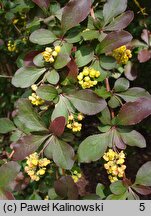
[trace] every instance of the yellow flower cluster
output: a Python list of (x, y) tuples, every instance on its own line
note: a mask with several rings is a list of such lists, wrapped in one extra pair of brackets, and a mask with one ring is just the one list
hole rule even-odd
[(77, 116), (75, 115), (70, 114), (68, 118), (67, 128), (72, 129), (73, 132), (76, 132), (81, 131), (82, 125), (82, 124), (77, 121), (82, 121), (84, 117), (82, 113), (79, 113)]
[(27, 161), (26, 162), (27, 166), (25, 166), (25, 171), (30, 177), (33, 181), (39, 181), (41, 176), (43, 176), (45, 174), (46, 170), (46, 167), (49, 163), (50, 165), (50, 160), (46, 159), (48, 158), (43, 158), (39, 159), (39, 156), (37, 152), (36, 152), (32, 154), (27, 157)]
[(110, 150), (106, 153), (105, 153), (103, 157), (105, 161), (106, 161), (108, 162), (104, 164), (105, 170), (106, 168), (108, 175), (109, 173), (109, 178), (111, 182), (114, 182), (118, 180), (118, 176), (120, 178), (122, 178), (124, 174), (124, 169), (125, 171), (126, 167), (124, 164), (125, 160), (125, 155), (123, 151), (122, 151), (119, 153), (115, 152), (111, 149), (108, 149)]
[(17, 51), (16, 44), (16, 43), (9, 40), (7, 46), (9, 52), (13, 52)]
[[(31, 101), (32, 104), (38, 106), (43, 104), (44, 102), (45, 101), (41, 99), (36, 93), (32, 93), (32, 95), (27, 98)], [(32, 90), (35, 91), (37, 90), (37, 84), (36, 86), (35, 84), (31, 86)]]
[(71, 176), (74, 182), (77, 183), (78, 181), (82, 176), (81, 172), (80, 174), (77, 170), (75, 170), (72, 175), (73, 176)]
[(46, 62), (54, 63), (52, 62), (54, 62), (54, 58), (56, 58), (61, 49), (61, 47), (60, 46), (56, 46), (55, 45), (54, 50), (52, 48), (48, 47), (46, 47), (44, 52), (42, 52), (43, 57)]
[(118, 64), (127, 64), (127, 63), (130, 57), (131, 58), (132, 57), (131, 50), (127, 49), (125, 45), (123, 46), (122, 46), (114, 50), (113, 49), (112, 55), (117, 61)]
[(77, 77), (78, 81), (79, 79), (79, 84), (81, 85), (83, 89), (90, 88), (96, 85), (97, 85), (98, 81), (97, 83), (97, 80), (94, 80), (100, 76), (100, 72), (92, 68), (84, 67), (83, 71), (81, 72), (80, 73)]

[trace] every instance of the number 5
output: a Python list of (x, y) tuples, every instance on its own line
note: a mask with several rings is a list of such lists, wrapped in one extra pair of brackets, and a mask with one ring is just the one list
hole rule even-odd
[(145, 203), (140, 203), (139, 208), (140, 211), (144, 211), (145, 209)]

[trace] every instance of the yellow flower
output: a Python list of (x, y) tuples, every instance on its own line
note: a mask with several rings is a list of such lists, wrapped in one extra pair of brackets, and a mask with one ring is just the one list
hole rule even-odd
[(111, 149), (109, 149), (107, 153), (104, 153), (103, 159), (108, 162), (104, 164), (104, 168), (106, 169), (108, 174), (110, 175), (108, 176), (111, 182), (114, 182), (118, 180), (118, 176), (120, 178), (122, 178), (124, 174), (124, 170), (126, 169), (126, 166), (123, 164), (125, 160), (123, 159), (125, 159), (125, 155), (123, 151), (122, 151), (119, 153), (116, 152)]
[(72, 176), (71, 176), (75, 183), (77, 183), (82, 176), (82, 174), (76, 170), (75, 169)]
[(58, 54), (61, 50), (61, 46), (55, 46), (55, 50)]
[(37, 93), (32, 93), (32, 95), (27, 98), (31, 101), (32, 104), (38, 106), (44, 104), (45, 101), (40, 98), (40, 97), (35, 94)]
[(117, 61), (118, 64), (127, 64), (128, 60), (132, 57), (131, 50), (127, 49), (126, 48), (125, 44), (124, 46), (122, 46), (114, 50), (113, 49), (112, 55)]
[(97, 85), (98, 81), (97, 83), (97, 80), (94, 80), (100, 76), (100, 72), (95, 70), (96, 69), (85, 67), (84, 68), (82, 72), (80, 72), (80, 73), (77, 77), (78, 81), (79, 79), (79, 84), (81, 85), (83, 89), (90, 88), (96, 85)]

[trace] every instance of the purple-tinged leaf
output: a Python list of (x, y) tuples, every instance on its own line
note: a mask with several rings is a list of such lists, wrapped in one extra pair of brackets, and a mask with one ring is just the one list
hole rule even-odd
[(0, 189), (0, 200), (15, 200), (15, 198), (12, 193), (8, 191), (4, 191)]
[(127, 79), (129, 79), (131, 81), (135, 80), (137, 77), (137, 64), (133, 64), (133, 63), (129, 61), (125, 66), (124, 69), (124, 73)]
[(70, 0), (63, 9), (61, 24), (63, 29), (64, 33), (69, 29), (77, 25), (85, 19), (88, 15), (90, 11), (91, 5), (91, 0), (79, 0), (81, 1), (75, 0)]
[(107, 105), (105, 100), (100, 98), (90, 90), (81, 90), (71, 95), (66, 96), (71, 102), (77, 110), (85, 114), (90, 115), (94, 115), (102, 111), (106, 106)]
[(135, 183), (134, 183), (135, 185), (139, 184), (137, 185), (151, 186), (151, 161), (150, 161), (148, 162), (147, 162), (141, 166), (136, 175)]
[(70, 59), (72, 60), (67, 64), (67, 66), (69, 69), (68, 77), (70, 77), (76, 80), (77, 80), (78, 71), (78, 67), (74, 59)]
[(113, 123), (117, 125), (134, 125), (138, 123), (151, 114), (151, 100), (150, 98), (146, 98), (142, 97), (133, 102), (129, 102), (125, 104), (124, 104), (119, 113), (113, 120)]
[(134, 14), (133, 11), (127, 11), (125, 12), (114, 19), (109, 25), (104, 27), (103, 30), (108, 31), (118, 31), (123, 29), (126, 28), (133, 19), (134, 18)]
[(50, 130), (50, 133), (51, 131), (54, 135), (59, 137), (60, 136), (63, 134), (65, 128), (66, 120), (64, 116), (59, 116), (61, 117), (58, 117), (51, 122), (49, 130)]
[(136, 146), (140, 148), (145, 148), (146, 146), (146, 142), (144, 137), (138, 132), (134, 130), (126, 132), (120, 132), (120, 135), (124, 143), (130, 146)]
[(108, 24), (112, 19), (113, 18), (117, 16), (126, 10), (127, 6), (127, 0), (107, 0), (107, 1), (104, 6), (103, 11), (103, 15), (105, 23), (106, 24)]
[(151, 96), (145, 89), (138, 87), (131, 87), (133, 88), (129, 88), (127, 91), (118, 93), (115, 94), (119, 96), (127, 102), (133, 102), (140, 98), (140, 97), (144, 97), (151, 98)]
[(126, 144), (123, 140), (122, 138), (116, 129), (114, 130), (113, 143), (114, 144), (118, 147), (117, 148), (121, 149), (125, 149), (126, 147), (126, 145), (124, 144)]
[(75, 200), (78, 199), (78, 189), (71, 176), (64, 176), (59, 179), (60, 180), (55, 181), (54, 185), (56, 193), (60, 196), (64, 198), (67, 198), (71, 200)]
[(31, 51), (25, 55), (24, 62), (25, 67), (29, 67), (34, 66), (33, 60), (35, 56), (39, 54), (41, 52), (39, 51)]
[(131, 187), (138, 193), (142, 195), (147, 195), (151, 194), (151, 188), (147, 186), (139, 185), (135, 185)]
[(143, 63), (148, 61), (151, 57), (151, 51), (147, 50), (148, 49), (144, 49), (140, 51), (139, 51), (138, 55), (138, 59), (140, 63)]
[(28, 135), (26, 136), (25, 136), (18, 140), (18, 141), (11, 144), (11, 148), (13, 148), (14, 152), (12, 159), (15, 161), (18, 160), (23, 160), (28, 156), (37, 150), (42, 143), (48, 138), (48, 135)]
[(44, 9), (42, 8), (47, 9), (49, 7), (50, 3), (51, 0), (31, 0), (41, 8)]
[(141, 35), (142, 40), (145, 42), (147, 42), (145, 43), (149, 45), (149, 36), (150, 32), (146, 29), (143, 29), (143, 31)]
[(132, 36), (129, 32), (121, 30), (121, 31), (116, 32), (112, 32), (107, 35), (104, 40), (102, 40), (100, 44), (97, 46), (96, 51), (99, 54), (108, 53), (119, 47), (123, 45), (125, 45), (132, 40)]
[(0, 169), (1, 176), (0, 179), (0, 189), (4, 190), (4, 192), (6, 188), (6, 191), (9, 187), (11, 183), (15, 178), (19, 172), (20, 170), (20, 165), (16, 162), (11, 161), (11, 162), (6, 163), (1, 166)]

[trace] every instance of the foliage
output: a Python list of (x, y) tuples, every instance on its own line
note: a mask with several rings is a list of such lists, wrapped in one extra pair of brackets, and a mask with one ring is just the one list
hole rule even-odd
[[(146, 144), (145, 138), (132, 127), (142, 121), (151, 114), (151, 96), (144, 88), (131, 86), (131, 81), (135, 80), (136, 76), (133, 72), (133, 67), (137, 58), (140, 63), (148, 61), (151, 57), (150, 44), (151, 37), (148, 28), (143, 29), (141, 36), (142, 42), (135, 40), (126, 29), (134, 17), (133, 11), (127, 9), (127, 0), (111, 0), (103, 1), (79, 0), (50, 1), (46, 0), (42, 1), (34, 0), (8, 1), (2, 0), (0, 12), (2, 16), (0, 38), (0, 48), (3, 52), (2, 58), (2, 77), (12, 76), (11, 82), (14, 87), (20, 88), (13, 112), (7, 117), (0, 118), (0, 132), (5, 139), (9, 139), (10, 147), (4, 148), (6, 156), (2, 155), (1, 163), (2, 179), (0, 183), (0, 199), (85, 199), (87, 182), (82, 171), (82, 164), (91, 162), (98, 163), (107, 170), (110, 183), (107, 188), (100, 181), (96, 188), (96, 195), (102, 199), (116, 200), (139, 199), (139, 195), (146, 195), (151, 193), (151, 185), (150, 160), (141, 166), (137, 173), (134, 182), (127, 176), (125, 170), (126, 151), (127, 146), (145, 148)], [(85, 133), (84, 128), (89, 118), (88, 127), (94, 126), (94, 133), (89, 134)], [(18, 68), (13, 75), (14, 68), (10, 70), (11, 61), (15, 61)], [(3, 20), (7, 21), (10, 25), (4, 26)], [(40, 161), (50, 161), (43, 166)], [(7, 31), (7, 37), (2, 33)], [(3, 64), (7, 61), (6, 68)], [(94, 124), (94, 120), (94, 118), (98, 123)]]

